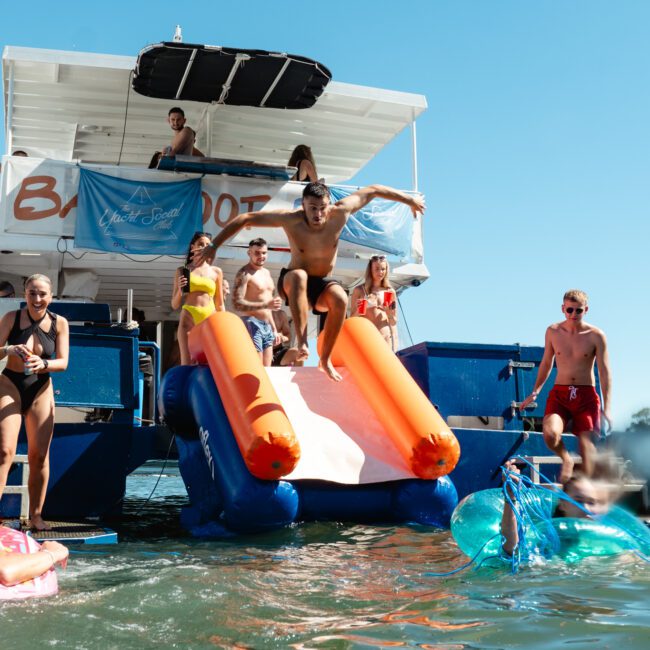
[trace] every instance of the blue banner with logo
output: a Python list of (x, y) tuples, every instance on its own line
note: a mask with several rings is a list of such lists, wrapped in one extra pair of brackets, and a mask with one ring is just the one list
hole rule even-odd
[(176, 182), (153, 182), (128, 180), (81, 168), (79, 186), (77, 215), (75, 233), (75, 247), (104, 251), (138, 254), (184, 254), (194, 233), (202, 228), (201, 179)]
[[(405, 260), (411, 258), (411, 249), (415, 219), (409, 206), (399, 202), (376, 198), (360, 210), (350, 216), (340, 238), (345, 241), (385, 252)], [(353, 191), (334, 186), (329, 186), (332, 202), (339, 201)]]

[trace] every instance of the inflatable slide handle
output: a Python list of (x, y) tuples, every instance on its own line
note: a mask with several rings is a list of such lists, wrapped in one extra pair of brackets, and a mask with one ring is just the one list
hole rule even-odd
[(443, 419), (396, 356), (392, 352), (373, 324), (365, 318), (353, 317), (346, 320), (333, 349), (332, 359), (333, 365), (346, 367), (408, 465), (417, 476), (423, 479), (435, 479), (450, 473), (457, 464), (460, 454), (459, 442)]
[(189, 347), (192, 358), (200, 361), (207, 360), (243, 458), (250, 472), (257, 478), (275, 480), (290, 473), (296, 465), (300, 456), (300, 449), (295, 434), (242, 320), (234, 314), (227, 312), (216, 312), (191, 330), (189, 336)]

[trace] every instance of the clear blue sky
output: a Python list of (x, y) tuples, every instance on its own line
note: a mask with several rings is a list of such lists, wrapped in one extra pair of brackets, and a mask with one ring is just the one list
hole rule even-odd
[[(608, 334), (614, 379), (613, 411), (618, 429), (624, 427), (633, 412), (650, 404), (649, 302), (647, 295), (650, 261), (650, 129), (650, 2), (639, 0), (604, 1), (594, 0), (452, 0), (287, 2), (279, 1), (131, 2), (13, 2), (4, 6), (0, 23), (0, 44), (133, 55), (148, 44), (171, 39), (175, 24), (182, 24), (184, 41), (286, 51), (319, 59), (331, 69), (336, 80), (425, 94), (430, 108), (418, 121), (420, 188), (426, 196), (425, 252), (432, 278), (418, 289), (407, 292), (403, 302), (413, 340), (542, 344), (546, 325), (561, 318), (561, 298), (566, 288), (584, 288), (591, 297), (589, 319)], [(354, 179), (357, 184), (380, 182), (408, 189), (411, 184), (409, 138), (403, 135)]]

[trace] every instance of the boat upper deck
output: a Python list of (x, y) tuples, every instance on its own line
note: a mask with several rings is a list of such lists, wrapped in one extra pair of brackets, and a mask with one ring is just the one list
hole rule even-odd
[[(313, 107), (295, 110), (239, 106), (152, 98), (137, 94), (131, 86), (136, 57), (6, 46), (2, 58), (6, 144), (7, 153), (24, 150), (28, 158), (4, 157), (0, 201), (0, 230), (3, 240), (0, 274), (11, 281), (38, 271), (54, 278), (58, 295), (84, 297), (114, 305), (123, 304), (126, 288), (134, 288), (136, 303), (152, 318), (167, 319), (172, 278), (181, 258), (167, 255), (129, 256), (111, 251), (84, 250), (74, 244), (79, 170), (85, 167), (132, 181), (179, 180), (202, 177), (204, 229), (215, 234), (235, 213), (260, 208), (272, 197), (274, 206), (289, 207), (299, 200), (301, 185), (280, 180), (244, 178), (227, 174), (207, 176), (145, 169), (153, 153), (169, 145), (172, 133), (166, 120), (168, 109), (179, 104), (184, 109), (188, 123), (197, 133), (197, 147), (212, 159), (252, 161), (270, 166), (285, 166), (295, 145), (308, 144), (315, 152), (319, 174), (331, 185), (350, 179), (399, 133), (412, 124), (428, 105), (424, 96), (330, 81)], [(421, 221), (408, 218), (409, 241), (400, 254), (371, 242), (342, 240), (335, 275), (348, 287), (361, 280), (368, 257), (377, 252), (391, 254), (392, 276), (398, 286), (409, 286), (429, 277), (423, 262)], [(268, 266), (275, 273), (288, 262), (287, 239), (266, 229), (254, 235), (247, 231), (221, 251), (218, 262), (229, 280), (247, 259), (244, 246), (251, 236), (265, 236), (271, 249)]]
[(313, 107), (301, 110), (288, 110), (157, 99), (137, 94), (131, 88), (131, 75), (136, 61), (135, 57), (6, 46), (2, 55), (6, 141), (6, 151), (25, 150), (30, 156), (67, 161), (146, 166), (154, 152), (169, 144), (170, 130), (165, 120), (169, 108), (182, 103), (189, 125), (197, 131), (197, 147), (209, 157), (286, 164), (295, 145), (308, 143), (317, 154), (319, 173), (330, 183), (339, 183), (350, 179), (399, 133), (411, 124), (428, 106), (423, 95), (386, 90), (332, 81)]

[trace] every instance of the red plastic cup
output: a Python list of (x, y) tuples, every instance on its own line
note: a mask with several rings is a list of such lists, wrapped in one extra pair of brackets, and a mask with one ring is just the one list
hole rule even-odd
[(359, 299), (357, 303), (357, 314), (361, 316), (365, 316), (366, 314), (368, 300), (364, 298), (363, 299)]
[(394, 295), (393, 291), (387, 290), (384, 291), (383, 300), (383, 306), (385, 307), (389, 307), (393, 304), (394, 300)]

